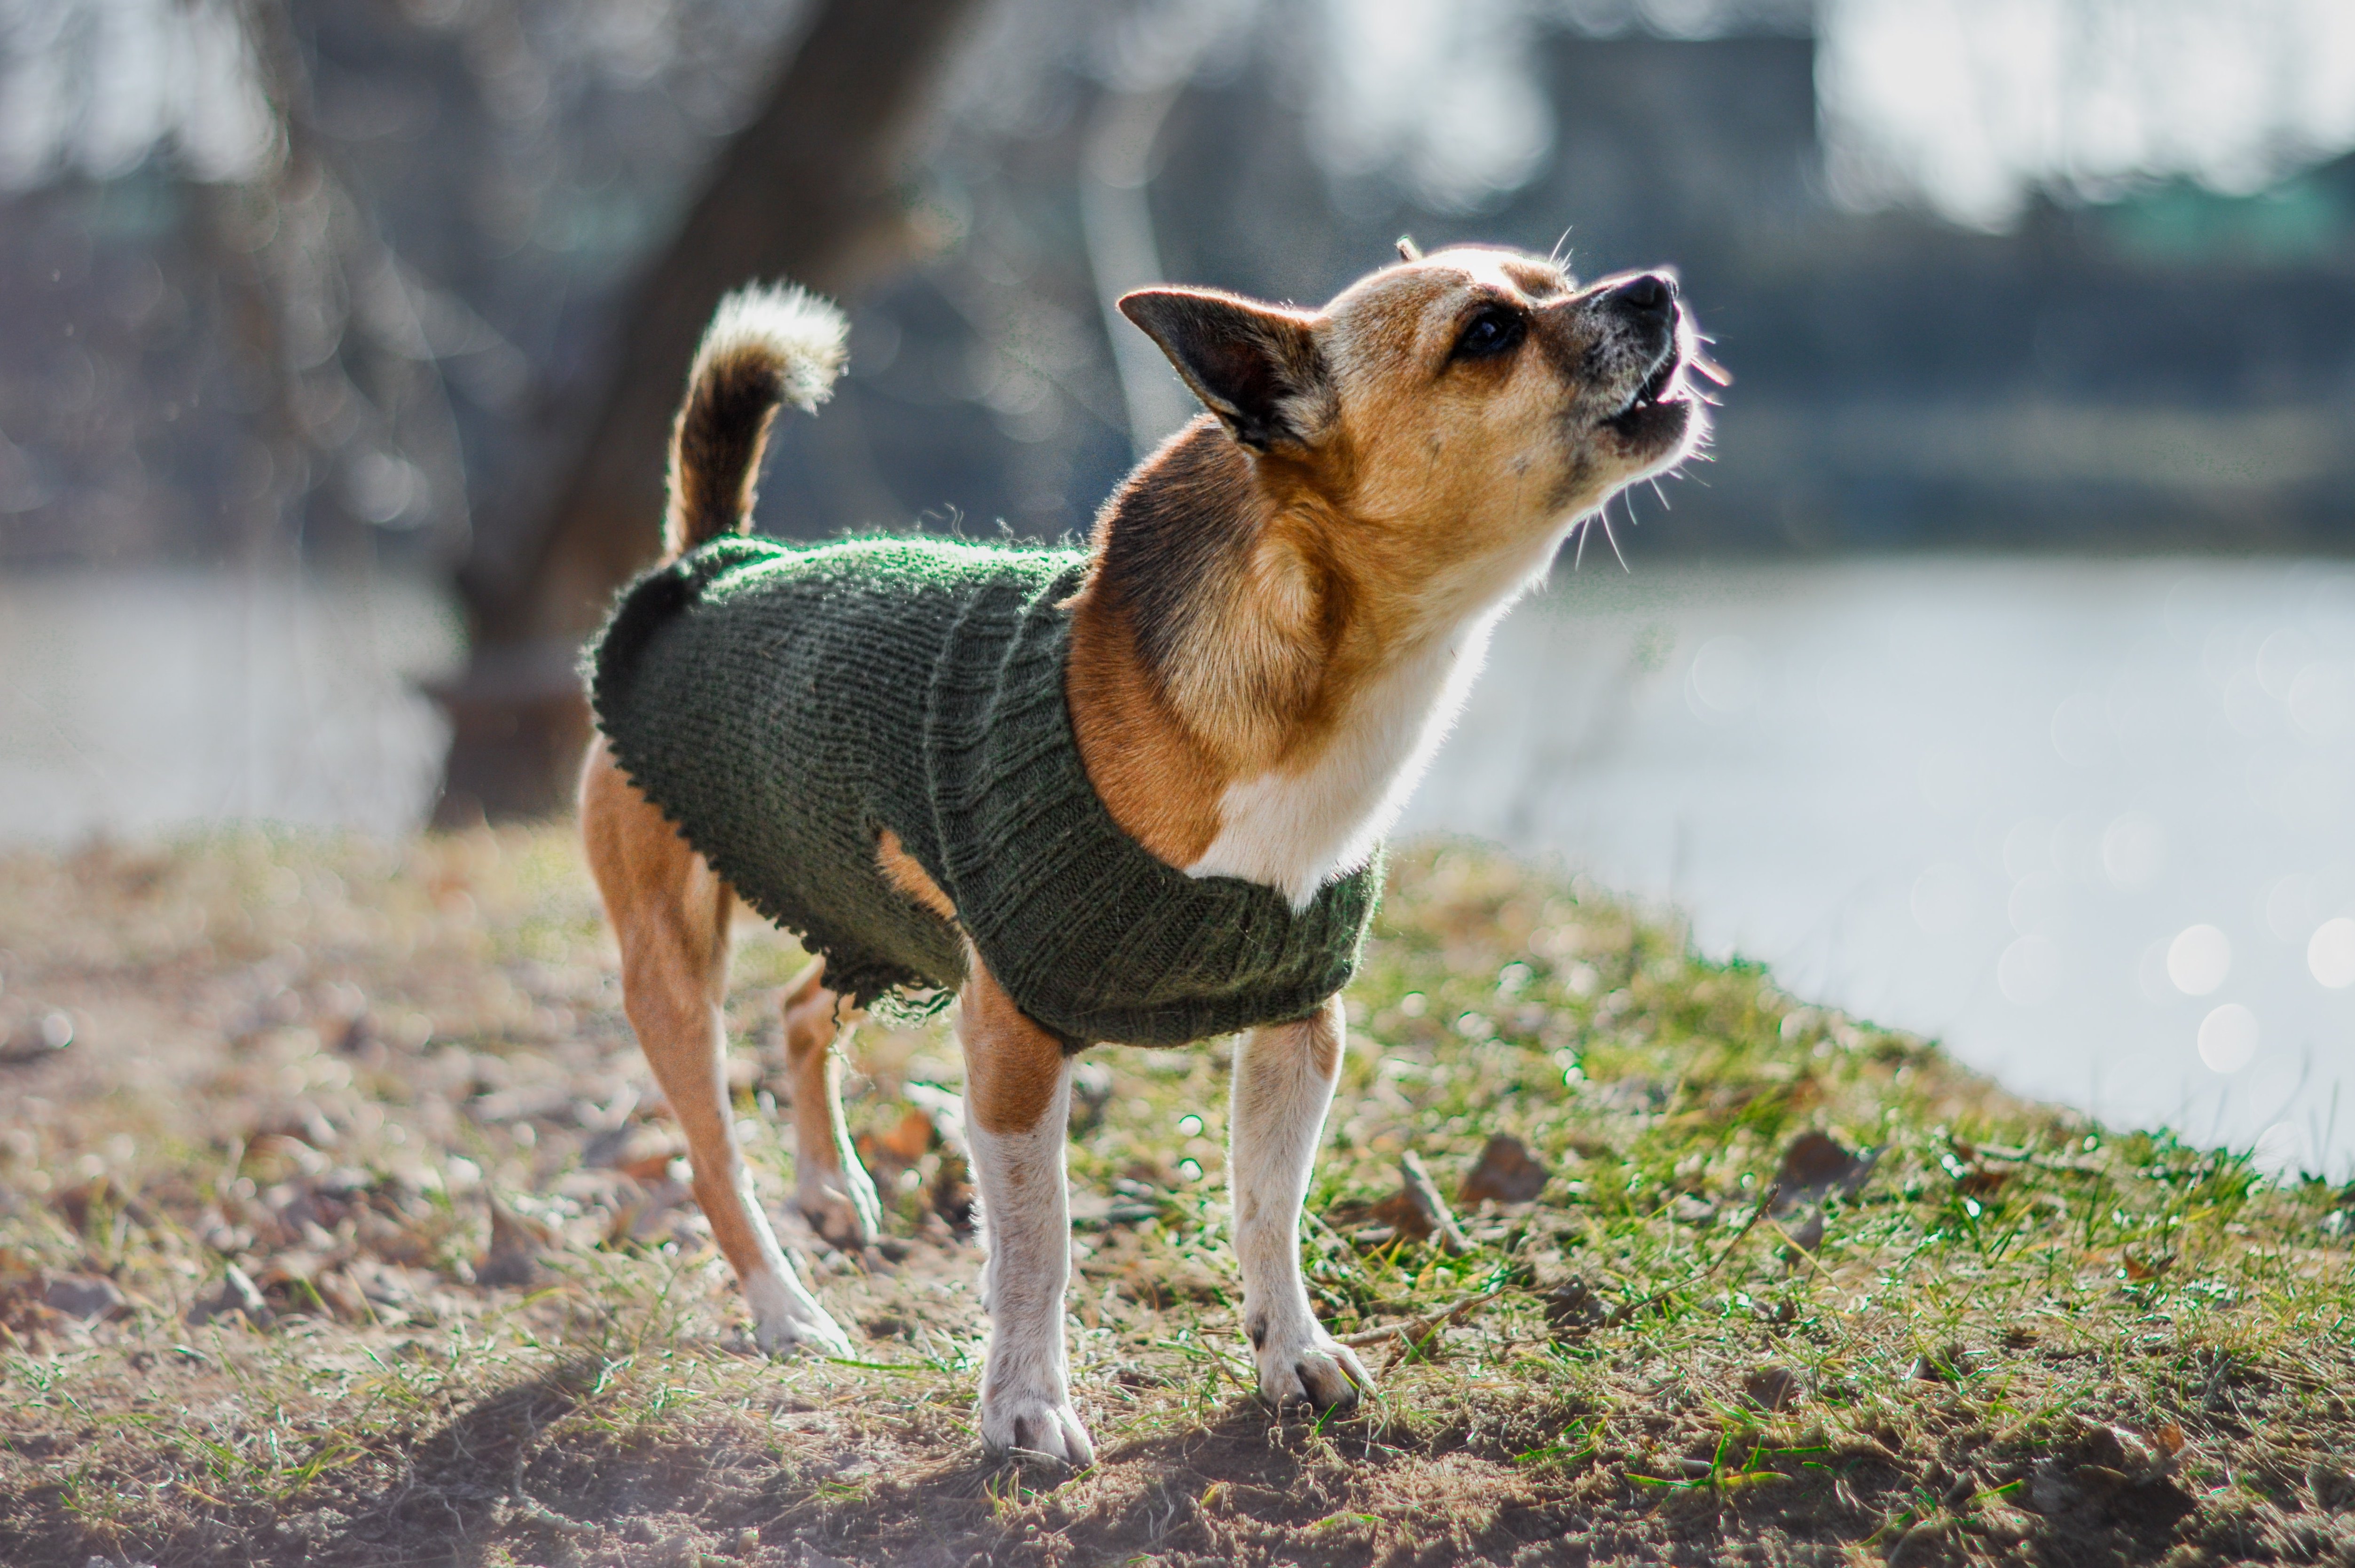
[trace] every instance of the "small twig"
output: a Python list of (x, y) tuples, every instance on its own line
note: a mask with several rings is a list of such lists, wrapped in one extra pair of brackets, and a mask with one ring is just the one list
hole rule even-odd
[(1500, 1286), (1486, 1292), (1468, 1296), (1444, 1308), (1412, 1319), (1337, 1338), (1337, 1343), (1353, 1349), (1370, 1347), (1401, 1335), (1406, 1336), (1411, 1346), (1420, 1344), (1432, 1330), (1451, 1325), (1464, 1316), (1505, 1294), (1509, 1286)]
[(1614, 1328), (1657, 1305), (1678, 1291), (1689, 1289), (1704, 1282), (1713, 1275), (1764, 1219), (1780, 1196), (1780, 1182), (1769, 1186), (1759, 1200), (1751, 1217), (1715, 1258), (1697, 1273), (1677, 1285), (1666, 1287), (1636, 1301), (1614, 1309), (1604, 1319), (1601, 1327)]

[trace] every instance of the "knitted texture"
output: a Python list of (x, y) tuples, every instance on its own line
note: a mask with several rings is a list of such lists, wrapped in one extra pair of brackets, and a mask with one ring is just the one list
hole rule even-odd
[[(588, 658), (596, 718), (623, 771), (750, 904), (826, 956), (826, 985), (865, 1005), (910, 989), (953, 989), (964, 977), (964, 936), (1024, 1013), (1067, 1041), (1168, 1045), (1307, 1015), (1351, 977), (1379, 893), (1380, 862), (1326, 885), (1304, 912), (1273, 889), (1231, 877), (1191, 877), (1150, 855), (1114, 821), (1085, 774), (1063, 697), (1072, 595), (1085, 573), (1082, 555), (917, 539), (863, 539), (808, 549), (730, 535), (651, 571), (626, 591)], [(876, 855), (887, 827), (950, 898), (960, 918), (946, 922), (884, 880)]]

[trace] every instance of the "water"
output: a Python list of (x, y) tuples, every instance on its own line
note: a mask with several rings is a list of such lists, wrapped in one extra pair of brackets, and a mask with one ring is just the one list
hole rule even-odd
[[(2258, 1147), (2268, 1164), (2346, 1170), (2355, 1147), (2355, 1093), (2335, 1110), (2355, 1061), (2355, 567), (2280, 562), (1905, 560), (1623, 573), (1593, 559), (1501, 626), (1489, 668), (1407, 816), (1406, 829), (1450, 829), (1559, 857), (1605, 883), (1685, 910), (1704, 949), (1764, 959), (1788, 988), (1934, 1038), (2021, 1093)], [(402, 833), (428, 814), (446, 730), (414, 682), (455, 667), (459, 633), (447, 601), (419, 585), (156, 575), (0, 581), (0, 840), (66, 843), (91, 833), (139, 834), (234, 816)]]
[(400, 579), (242, 578), (206, 572), (146, 572), (0, 578), (0, 842), (68, 843), (91, 836), (160, 833), (229, 817), (398, 833), (418, 827), (434, 800), (448, 728), (414, 682), (454, 670), (462, 650), (459, 623), (447, 601), (428, 587)]
[(2019, 1092), (2254, 1147), (2268, 1165), (2344, 1169), (2355, 1138), (2355, 923), (2332, 925), (2355, 909), (2355, 568), (2304, 563), (1913, 560), (1685, 571), (1585, 568), (1506, 622), (1485, 680), (1408, 815), (1407, 827), (1452, 829), (1558, 854), (1604, 883), (1684, 908), (1703, 949), (1765, 959), (1790, 990), (1934, 1037)]

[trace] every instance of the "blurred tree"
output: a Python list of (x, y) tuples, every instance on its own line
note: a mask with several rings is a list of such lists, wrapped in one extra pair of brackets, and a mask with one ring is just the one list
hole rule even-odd
[(544, 812), (561, 802), (588, 720), (573, 671), (579, 647), (614, 589), (650, 560), (658, 538), (665, 440), (696, 343), (719, 295), (751, 278), (788, 278), (838, 295), (881, 273), (917, 241), (900, 165), (939, 74), (975, 0), (826, 0), (760, 111), (718, 157), (706, 188), (672, 240), (638, 283), (602, 394), (544, 511), (523, 528), (483, 531), (459, 581), (472, 623), (473, 659), (463, 677), (436, 691), (454, 725), (441, 816), (443, 821)]

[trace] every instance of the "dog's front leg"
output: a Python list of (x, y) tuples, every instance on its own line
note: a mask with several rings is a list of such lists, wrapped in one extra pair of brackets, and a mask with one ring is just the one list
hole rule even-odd
[(1299, 1217), (1325, 1116), (1337, 1080), (1346, 1039), (1342, 1003), (1337, 996), (1305, 1020), (1256, 1029), (1242, 1040), (1234, 1061), (1230, 1135), (1236, 1246), (1244, 1285), (1244, 1327), (1253, 1348), (1262, 1395), (1276, 1406), (1308, 1404), (1319, 1410), (1354, 1405), (1372, 1379), (1354, 1353), (1327, 1336), (1316, 1321), (1299, 1271)]
[(987, 1252), (982, 1280), (983, 1302), (992, 1322), (980, 1401), (984, 1443), (993, 1450), (1021, 1448), (1048, 1453), (1078, 1467), (1093, 1463), (1092, 1445), (1070, 1400), (1062, 1307), (1071, 1260), (1065, 1151), (1071, 1074), (1060, 1043), (1020, 1011), (973, 954), (972, 977), (959, 997), (958, 1033), (965, 1058), (967, 1135), (982, 1203)]

